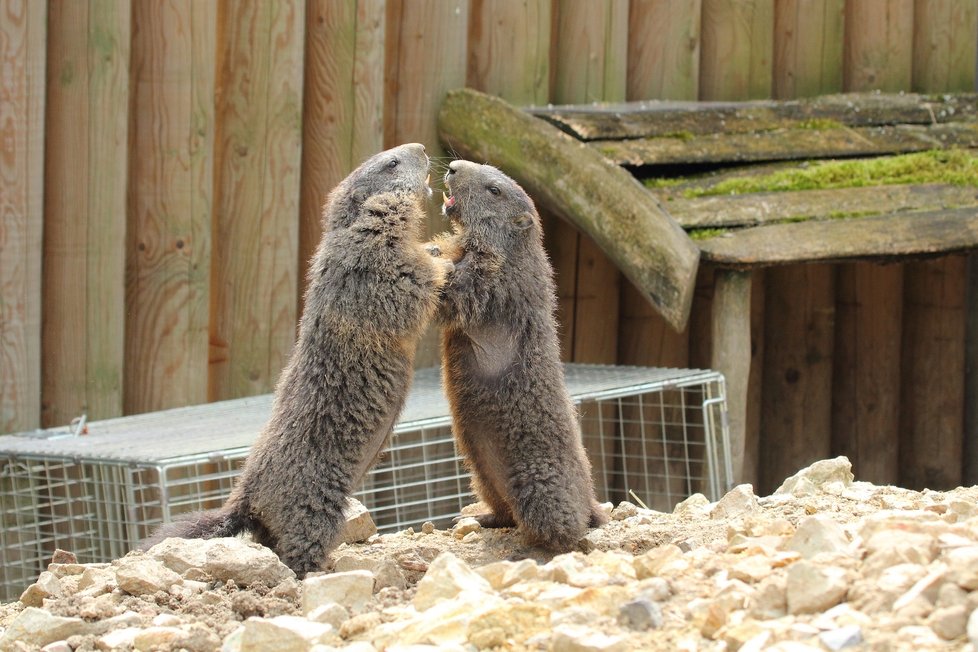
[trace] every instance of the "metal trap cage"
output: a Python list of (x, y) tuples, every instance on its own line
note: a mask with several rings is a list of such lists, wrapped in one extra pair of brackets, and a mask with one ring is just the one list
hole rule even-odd
[[(0, 600), (15, 599), (46, 565), (56, 547), (74, 551), (82, 562), (106, 561), (122, 556), (159, 525), (184, 512), (219, 507), (230, 492), (233, 481), (271, 411), (271, 395), (266, 395), (88, 423), (88, 434), (77, 437), (61, 428), (0, 437)], [(688, 495), (699, 491), (716, 501), (732, 484), (724, 379), (718, 372), (709, 371), (565, 364), (566, 383), (579, 413), (583, 439), (590, 456), (599, 501), (641, 501), (652, 509), (669, 510)], [(438, 369), (419, 369), (387, 454), (368, 474), (356, 496), (370, 511), (380, 531), (395, 531), (430, 521), (445, 527), (462, 508), (474, 500), (462, 458), (457, 453), (451, 431), (451, 420)]]

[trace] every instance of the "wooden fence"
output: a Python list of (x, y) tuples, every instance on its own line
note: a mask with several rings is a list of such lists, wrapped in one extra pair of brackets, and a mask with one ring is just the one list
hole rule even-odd
[[(0, 0), (0, 433), (63, 424), (82, 413), (94, 419), (271, 391), (292, 345), (307, 261), (320, 235), (319, 212), (327, 191), (368, 154), (404, 141), (420, 141), (439, 156), (434, 115), (446, 90), (468, 85), (520, 104), (632, 100), (785, 98), (846, 90), (956, 91), (975, 88), (978, 0), (282, 0), (259, 2), (176, 0)], [(747, 479), (768, 490), (787, 470), (829, 454), (848, 453), (861, 479), (938, 487), (978, 481), (978, 293), (965, 290), (978, 279), (978, 265), (961, 256), (885, 267), (867, 264), (797, 266), (769, 271), (755, 280)], [(557, 219), (546, 219), (547, 246), (557, 268), (564, 356), (570, 361), (705, 367), (710, 356), (710, 268), (704, 268), (688, 331), (673, 333), (591, 242)], [(434, 331), (423, 342), (418, 364), (438, 362)]]

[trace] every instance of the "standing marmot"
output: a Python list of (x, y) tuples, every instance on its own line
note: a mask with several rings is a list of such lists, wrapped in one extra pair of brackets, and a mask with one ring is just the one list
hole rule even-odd
[(167, 537), (210, 538), (250, 531), (257, 541), (273, 549), (300, 577), (321, 567), (345, 524), (343, 512), (346, 500), (384, 448), (407, 395), (418, 338), (437, 308), (438, 292), (452, 263), (431, 258), (419, 242), (425, 216), (421, 202), (427, 198), (428, 159), (421, 144), (408, 144), (372, 156), (333, 190), (324, 209), (325, 232), (312, 261), (297, 344), (277, 386), (271, 418), (256, 442), (228, 500), (222, 508), (194, 514), (162, 528), (143, 544), (145, 548)]
[(442, 291), (439, 319), (445, 326), (442, 343), (444, 383), (452, 411), (456, 438), (473, 475), (473, 490), (493, 511), (478, 518), (485, 527), (520, 526), (531, 541), (557, 551), (572, 549), (588, 529), (607, 520), (597, 508), (590, 471), (574, 408), (564, 383), (557, 336), (553, 273), (542, 244), (541, 222), (531, 199), (517, 183), (494, 167), (458, 160), (451, 163), (445, 179), (450, 194), (445, 196), (444, 213), (452, 220), (454, 235), (436, 239), (436, 248), (456, 263)]

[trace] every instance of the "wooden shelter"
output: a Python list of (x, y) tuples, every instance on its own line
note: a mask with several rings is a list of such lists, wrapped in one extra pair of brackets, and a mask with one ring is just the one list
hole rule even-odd
[[(735, 478), (763, 465), (775, 479), (784, 477), (824, 445), (811, 437), (802, 410), (761, 448), (758, 429), (747, 425), (749, 396), (764, 403), (781, 400), (777, 383), (760, 388), (751, 373), (751, 284), (756, 269), (793, 264), (857, 261), (891, 262), (965, 252), (978, 247), (978, 153), (978, 99), (975, 95), (841, 94), (794, 101), (712, 102), (656, 102), (519, 109), (472, 90), (450, 92), (439, 114), (440, 134), (448, 147), (466, 157), (493, 162), (520, 182), (538, 202), (588, 234), (676, 330), (686, 327), (699, 261), (712, 268), (712, 366), (727, 376)], [(835, 448), (871, 464), (896, 464), (896, 432), (870, 428), (857, 432), (842, 427)], [(940, 465), (961, 465), (962, 436), (951, 442), (924, 435), (902, 443), (920, 456), (920, 480), (937, 489), (942, 483)], [(807, 344), (804, 323), (797, 324), (768, 346), (782, 347), (808, 364), (820, 354)], [(887, 408), (877, 401), (857, 405), (843, 418), (858, 424), (863, 413)], [(866, 378), (834, 378), (841, 389), (879, 380), (870, 369)], [(767, 315), (788, 321), (799, 318), (769, 301)], [(784, 382), (797, 385), (801, 372), (788, 370)], [(920, 383), (940, 383), (939, 377), (926, 377)], [(888, 404), (899, 398), (878, 392)]]

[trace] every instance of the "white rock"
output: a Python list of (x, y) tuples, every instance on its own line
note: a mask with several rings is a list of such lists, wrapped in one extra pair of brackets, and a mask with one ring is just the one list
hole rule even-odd
[(802, 521), (787, 543), (787, 549), (799, 552), (804, 559), (809, 559), (821, 553), (835, 554), (845, 552), (849, 545), (849, 541), (843, 528), (832, 519), (821, 515), (814, 515)]
[(778, 574), (769, 576), (757, 584), (757, 589), (751, 601), (750, 608), (751, 616), (758, 619), (775, 619), (784, 616), (787, 610), (786, 588), (787, 583), (784, 575)]
[(230, 580), (241, 586), (247, 586), (257, 582), (273, 587), (288, 579), (295, 579), (295, 573), (279, 560), (277, 555), (269, 549), (255, 543), (236, 538), (219, 538), (208, 540), (202, 571), (222, 582)]
[(949, 567), (948, 578), (962, 588), (969, 591), (978, 590), (978, 546), (969, 546), (949, 550), (944, 556)]
[(65, 641), (55, 641), (57, 642), (50, 643), (46, 645), (41, 648), (41, 652), (73, 652), (72, 647)]
[(779, 494), (806, 495), (819, 491), (840, 495), (852, 482), (854, 477), (851, 470), (851, 463), (846, 457), (840, 456), (834, 459), (818, 461), (803, 469), (785, 480), (782, 484), (774, 493)]
[(834, 651), (840, 650), (857, 645), (863, 642), (863, 631), (856, 625), (850, 625), (836, 629), (831, 629), (818, 635), (819, 640), (822, 641), (822, 645)]
[(365, 570), (371, 572), (374, 577), (374, 589), (378, 590), (385, 587), (393, 587), (399, 589), (405, 589), (408, 585), (407, 579), (400, 567), (394, 560), (386, 558), (375, 559), (356, 555), (343, 555), (334, 560), (334, 571), (341, 572), (356, 570)]
[(621, 501), (618, 506), (613, 509), (610, 515), (611, 520), (619, 521), (638, 515), (638, 507), (632, 503), (625, 501)]
[(182, 582), (182, 577), (152, 557), (135, 556), (119, 559), (115, 571), (116, 581), (120, 589), (134, 596), (151, 595), (160, 591), (167, 592), (171, 586)]
[(265, 652), (272, 649), (278, 652), (305, 652), (317, 644), (335, 645), (341, 641), (332, 625), (313, 622), (303, 618), (292, 616), (279, 616), (269, 619), (252, 617), (245, 621), (240, 638), (240, 652)]
[(334, 603), (326, 603), (315, 608), (306, 615), (308, 619), (316, 622), (328, 624), (339, 630), (340, 626), (350, 617), (349, 611), (341, 605)]
[(657, 629), (662, 626), (663, 618), (660, 607), (656, 603), (649, 600), (640, 599), (631, 601), (620, 606), (618, 617), (618, 622), (628, 628), (640, 631), (651, 629)]
[(346, 523), (340, 542), (349, 544), (367, 541), (370, 537), (377, 533), (377, 529), (367, 509), (355, 498), (349, 497), (343, 513)]
[(468, 534), (473, 532), (477, 532), (481, 530), (481, 524), (473, 517), (466, 516), (461, 518), (455, 525), (452, 530), (454, 538), (461, 539)]
[(609, 636), (585, 626), (575, 625), (558, 625), (553, 631), (550, 648), (552, 652), (624, 652), (629, 649), (626, 640), (620, 636)]
[(132, 644), (134, 649), (140, 652), (148, 652), (164, 648), (168, 648), (174, 642), (183, 637), (184, 633), (179, 627), (164, 627), (156, 626), (143, 629), (133, 637)]
[(57, 576), (48, 571), (44, 571), (39, 574), (37, 581), (26, 588), (20, 597), (20, 602), (26, 606), (39, 607), (43, 606), (43, 600), (47, 598), (58, 597), (62, 595), (61, 581)]
[(88, 568), (81, 575), (78, 581), (77, 589), (78, 591), (76, 595), (93, 598), (112, 591), (118, 586), (116, 576), (110, 569)]
[(359, 612), (368, 604), (372, 597), (374, 585), (374, 575), (367, 570), (355, 570), (305, 578), (302, 583), (302, 609), (304, 614), (308, 614), (323, 605), (333, 603), (338, 604), (355, 613)]
[(162, 627), (178, 627), (182, 624), (182, 619), (174, 614), (160, 614), (152, 619), (152, 625)]
[[(491, 611), (504, 607), (506, 603), (497, 596), (480, 592), (464, 591), (449, 599), (440, 601), (421, 613), (417, 613), (409, 620), (387, 623), (376, 628), (372, 636), (374, 645), (379, 649), (399, 650), (402, 645), (427, 644), (443, 646), (463, 645), (466, 640), (469, 623)], [(399, 647), (390, 647), (395, 644)]]
[(40, 647), (56, 641), (64, 640), (74, 635), (86, 634), (91, 629), (90, 625), (81, 619), (56, 616), (36, 607), (27, 607), (10, 622), (0, 638), (0, 650), (14, 649), (14, 642), (20, 642), (31, 646)]
[(978, 609), (973, 609), (967, 621), (966, 633), (969, 641), (976, 651), (978, 648)]
[(100, 637), (96, 642), (96, 646), (101, 650), (117, 650), (132, 647), (136, 636), (142, 632), (142, 628), (138, 627), (127, 627), (116, 629)]
[(752, 485), (748, 484), (742, 484), (735, 487), (731, 490), (719, 500), (710, 512), (710, 518), (717, 519), (731, 518), (754, 511), (758, 508), (758, 501), (756, 495), (754, 494)]
[(820, 566), (803, 559), (789, 567), (787, 574), (786, 594), (788, 613), (793, 614), (813, 613), (823, 611), (839, 603), (845, 598), (848, 588), (845, 569), (828, 566)]
[(683, 552), (678, 546), (671, 544), (665, 544), (634, 558), (633, 563), (637, 578), (641, 580), (656, 576), (672, 568), (677, 568), (676, 563), (682, 562)]
[(933, 611), (927, 619), (927, 623), (930, 627), (937, 635), (946, 640), (953, 640), (965, 634), (967, 626), (968, 617), (968, 613), (965, 606), (959, 604), (958, 606), (938, 608)]
[(674, 515), (682, 517), (699, 517), (709, 513), (710, 500), (701, 493), (695, 493), (690, 496), (676, 505), (673, 511)]
[(488, 581), (480, 575), (475, 572), (464, 562), (449, 552), (442, 552), (430, 565), (427, 571), (418, 584), (416, 594), (413, 601), (414, 607), (421, 612), (430, 608), (440, 601), (452, 598), (464, 590), (488, 593), (493, 591)]

